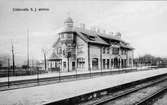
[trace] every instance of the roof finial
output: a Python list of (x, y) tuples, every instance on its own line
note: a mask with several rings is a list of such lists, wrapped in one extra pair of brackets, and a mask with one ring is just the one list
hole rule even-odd
[(66, 18), (64, 23), (73, 23), (73, 20), (72, 20), (70, 11), (68, 11), (67, 14), (67, 18)]

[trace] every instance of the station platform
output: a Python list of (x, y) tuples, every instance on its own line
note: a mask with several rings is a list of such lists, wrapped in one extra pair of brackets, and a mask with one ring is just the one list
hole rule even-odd
[[(37, 75), (28, 75), (26, 76), (10, 76), (9, 79), (10, 82), (15, 81), (25, 80), (36, 79), (37, 77)], [(54, 77), (58, 77), (59, 75), (59, 72), (51, 72), (49, 73), (39, 74), (39, 79), (42, 78)], [(132, 67), (134, 68), (130, 68), (116, 69), (108, 69), (102, 70), (102, 72), (115, 71), (128, 70), (132, 69), (136, 69), (136, 67)], [(76, 71), (71, 71), (73, 72), (61, 72), (61, 74), (60, 75), (63, 76), (76, 75)], [(8, 82), (8, 77), (1, 77), (0, 79), (0, 83), (7, 82)], [(90, 71), (77, 71), (77, 74), (85, 74), (90, 73)], [(101, 70), (92, 70), (91, 73), (94, 73), (101, 72)], [(150, 68), (148, 67), (141, 67), (143, 68), (139, 67), (138, 68), (139, 70), (147, 68)]]
[(123, 74), (114, 75), (104, 76), (96, 78), (93, 78), (82, 80), (68, 82), (64, 82), (55, 84), (45, 85), (27, 88), (16, 89), (14, 90), (9, 90), (0, 92), (0, 105), (38, 105), (45, 104), (73, 97), (88, 93), (90, 93), (94, 91), (102, 90), (108, 88), (114, 87), (119, 85), (128, 83), (139, 80), (167, 73), (167, 68), (164, 68), (160, 69), (156, 69), (145, 71), (132, 72)]

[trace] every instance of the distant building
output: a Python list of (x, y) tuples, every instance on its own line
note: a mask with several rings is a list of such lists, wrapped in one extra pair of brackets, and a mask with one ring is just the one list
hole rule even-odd
[(60, 32), (58, 33), (59, 37), (55, 43), (53, 45), (53, 52), (49, 59), (48, 57), (49, 65), (49, 69), (55, 70), (68, 71), (80, 70), (81, 71), (93, 70), (110, 69), (116, 68), (131, 67), (133, 66), (133, 48), (126, 42), (121, 39), (121, 33), (115, 33), (106, 34), (105, 32), (101, 33), (99, 32), (101, 31), (90, 30), (86, 29), (84, 24), (81, 25), (81, 27), (74, 27), (74, 23), (72, 19), (70, 17), (65, 20), (64, 25), (64, 29)]
[(6, 55), (0, 55), (0, 67), (4, 68), (2, 67), (8, 67), (8, 56)]

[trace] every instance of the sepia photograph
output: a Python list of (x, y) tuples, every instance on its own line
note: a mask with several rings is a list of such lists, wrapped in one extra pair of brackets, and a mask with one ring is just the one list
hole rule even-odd
[(158, 1), (154, 0), (0, 0), (0, 105), (167, 105), (167, 1), (163, 0)]

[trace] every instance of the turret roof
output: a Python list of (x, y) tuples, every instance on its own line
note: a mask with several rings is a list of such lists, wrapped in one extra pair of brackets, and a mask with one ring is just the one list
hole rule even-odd
[(73, 23), (73, 21), (71, 17), (67, 17), (69, 18), (65, 19), (64, 23)]

